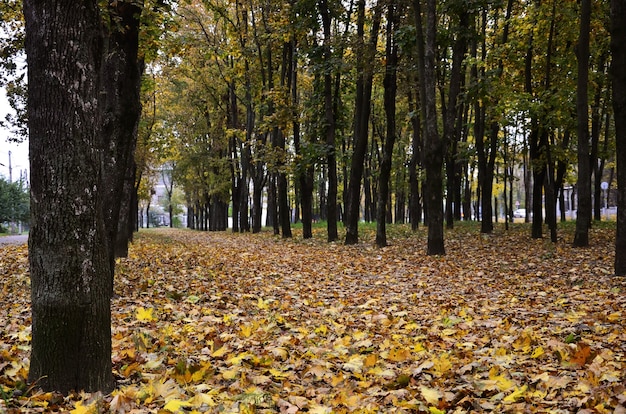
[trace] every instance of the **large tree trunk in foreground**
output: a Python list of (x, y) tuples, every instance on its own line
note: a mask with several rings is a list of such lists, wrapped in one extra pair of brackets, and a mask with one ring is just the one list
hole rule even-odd
[(611, 0), (611, 37), (612, 67), (611, 71), (613, 86), (613, 106), (615, 117), (617, 166), (618, 202), (615, 261), (615, 274), (621, 276), (626, 275), (626, 0)]
[(31, 226), (29, 244), (32, 316), (32, 345), (29, 380), (45, 389), (66, 393), (72, 390), (99, 391), (110, 392), (114, 386), (111, 362), (111, 318), (110, 307), (112, 271), (103, 212), (104, 192), (102, 188), (102, 148), (98, 148), (99, 140), (99, 78), (102, 61), (102, 44), (101, 22), (97, 1), (59, 1), (25, 0), (24, 7), (29, 87), (28, 96), (31, 184)]

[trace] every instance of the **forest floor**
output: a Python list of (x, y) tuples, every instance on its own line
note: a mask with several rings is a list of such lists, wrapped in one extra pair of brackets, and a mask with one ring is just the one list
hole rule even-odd
[(613, 276), (614, 225), (599, 225), (591, 231), (592, 248), (572, 249), (572, 225), (562, 227), (557, 245), (546, 239), (530, 240), (528, 224), (515, 224), (506, 232), (501, 223), (492, 235), (479, 235), (477, 226), (462, 223), (446, 234), (446, 257), (425, 256), (425, 228), (413, 233), (405, 226), (390, 226), (390, 247), (375, 249), (372, 227), (360, 230), (363, 242), (354, 246), (325, 242), (325, 229), (318, 229), (314, 238), (286, 240), (266, 232), (256, 235), (161, 229), (140, 232), (131, 248), (129, 257), (118, 261), (113, 309), (113, 367), (119, 385), (111, 395), (77, 393), (64, 397), (26, 385), (31, 335), (26, 245), (0, 245), (0, 303), (0, 412), (130, 413), (134, 412), (287, 413), (503, 413), (626, 413), (626, 279)]

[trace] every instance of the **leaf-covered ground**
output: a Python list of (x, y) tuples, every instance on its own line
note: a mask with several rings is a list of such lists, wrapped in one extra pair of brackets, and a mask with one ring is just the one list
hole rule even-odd
[(26, 246), (0, 246), (1, 309), (0, 378), (0, 412), (72, 411), (76, 413), (192, 412), (259, 413), (476, 413), (481, 412), (626, 413), (626, 279), (612, 276), (614, 230), (594, 230), (591, 237), (594, 248), (571, 249), (567, 233), (556, 246), (545, 240), (529, 240), (527, 227), (520, 224), (508, 232), (500, 229), (490, 236), (479, 236), (476, 228), (463, 226), (446, 234), (446, 257), (426, 257), (423, 228), (415, 235), (397, 226), (389, 248), (374, 249), (371, 233), (357, 246), (325, 243), (322, 234), (312, 240), (284, 240), (266, 233), (260, 235), (161, 230), (141, 232), (128, 257), (118, 262), (113, 313), (113, 364), (119, 387), (110, 395), (77, 393), (66, 397), (42, 392), (26, 384), (30, 337), (30, 319)]

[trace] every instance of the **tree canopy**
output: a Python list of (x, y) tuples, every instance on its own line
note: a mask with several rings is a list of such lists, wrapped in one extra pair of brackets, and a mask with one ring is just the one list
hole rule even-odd
[[(136, 189), (151, 175), (158, 178), (161, 165), (175, 166), (171, 180), (184, 191), (188, 226), (205, 229), (225, 229), (231, 216), (233, 231), (259, 231), (264, 224), (289, 238), (289, 223), (302, 220), (308, 236), (312, 220), (328, 220), (329, 240), (336, 240), (336, 222), (346, 223), (347, 240), (358, 241), (358, 220), (375, 221), (378, 209), (387, 222), (429, 222), (445, 203), (445, 221), (450, 228), (457, 220), (482, 220), (481, 232), (492, 232), (494, 220), (512, 221), (513, 210), (522, 208), (533, 222), (532, 237), (542, 237), (545, 222), (554, 241), (557, 219), (575, 218), (581, 194), (584, 210), (593, 209), (593, 218), (600, 221), (602, 208), (616, 205), (614, 125), (610, 100), (609, 1), (594, 2), (589, 8), (587, 25), (570, 24), (583, 16), (580, 2), (485, 1), (390, 2), (303, 2), (196, 0), (181, 2), (147, 4), (142, 17), (140, 55), (147, 68), (143, 90), (143, 117), (138, 131)], [(3, 44), (5, 74), (14, 73), (21, 40), (19, 11), (12, 2), (3, 6), (3, 23), (13, 36)], [(385, 91), (389, 70), (394, 69), (394, 114), (386, 115)], [(433, 180), (442, 186), (428, 187), (428, 164), (439, 157), (443, 174)], [(390, 172), (381, 174), (387, 138), (394, 137)], [(433, 58), (433, 80), (424, 79), (425, 54)], [(576, 55), (583, 35), (588, 36), (588, 60)], [(391, 68), (385, 49), (390, 39), (398, 54)], [(591, 167), (582, 182), (577, 179), (583, 157)], [(442, 139), (432, 154), (428, 138), (436, 132)], [(431, 106), (424, 97), (429, 81), (436, 92)], [(589, 99), (577, 104), (576, 96), (584, 84)], [(20, 97), (19, 82), (4, 83)], [(587, 124), (588, 140), (577, 140)], [(429, 207), (428, 201), (439, 193), (442, 199)], [(582, 237), (588, 225), (582, 224), (576, 238)], [(389, 18), (395, 20), (393, 30), (386, 30)], [(601, 182), (607, 182), (610, 190), (603, 192)], [(387, 200), (377, 197), (383, 188)], [(432, 23), (426, 18), (432, 8)]]
[(21, 179), (12, 183), (0, 176), (0, 227), (9, 223), (28, 222), (29, 218), (29, 195), (25, 180)]

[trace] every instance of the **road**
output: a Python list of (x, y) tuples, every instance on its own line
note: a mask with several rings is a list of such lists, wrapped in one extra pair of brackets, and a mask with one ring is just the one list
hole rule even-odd
[(8, 236), (0, 237), (0, 245), (7, 244), (26, 244), (28, 241), (28, 236), (29, 235), (26, 234), (22, 235), (12, 235)]

